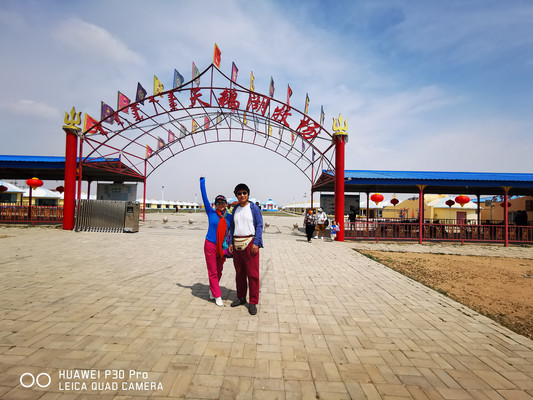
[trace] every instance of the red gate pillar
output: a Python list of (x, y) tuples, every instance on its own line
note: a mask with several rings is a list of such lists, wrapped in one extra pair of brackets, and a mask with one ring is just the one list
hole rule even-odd
[(63, 223), (63, 230), (70, 230), (74, 229), (75, 208), (76, 182), (77, 152), (77, 141), (81, 128), (77, 127), (81, 122), (81, 112), (77, 114), (73, 106), (70, 116), (65, 112), (65, 125), (62, 127), (66, 134), (65, 162), (64, 183)]
[(333, 139), (335, 146), (335, 219), (338, 224), (339, 230), (336, 237), (336, 241), (344, 241), (344, 190), (345, 168), (345, 143), (347, 142), (348, 136), (347, 130), (348, 128), (347, 121), (343, 121), (342, 117), (339, 113), (339, 119), (333, 119)]

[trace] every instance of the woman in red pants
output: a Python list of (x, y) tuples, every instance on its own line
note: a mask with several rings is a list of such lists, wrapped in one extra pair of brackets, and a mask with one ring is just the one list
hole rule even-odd
[(227, 204), (226, 199), (223, 195), (218, 195), (215, 199), (215, 209), (212, 208), (207, 196), (205, 185), (205, 178), (201, 176), (200, 180), (201, 192), (205, 210), (209, 221), (209, 226), (204, 245), (204, 252), (207, 266), (210, 288), (210, 298), (215, 300), (216, 306), (223, 306), (221, 295), (221, 290), (219, 284), (222, 275), (223, 267), (225, 260), (225, 254), (224, 250), (228, 248), (227, 237), (229, 227), (232, 217), (226, 209)]

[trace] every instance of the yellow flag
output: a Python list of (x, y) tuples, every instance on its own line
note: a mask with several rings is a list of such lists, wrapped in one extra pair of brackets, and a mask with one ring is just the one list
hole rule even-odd
[(255, 91), (255, 77), (254, 79), (253, 71), (251, 71), (250, 85), (250, 89), (251, 91)]
[(192, 121), (192, 132), (195, 133), (197, 131), (198, 127), (198, 125), (194, 119)]
[[(164, 87), (163, 85), (155, 75), (154, 76), (154, 95), (157, 95), (163, 92), (164, 91)], [(161, 97), (163, 96), (161, 95), (160, 95)]]

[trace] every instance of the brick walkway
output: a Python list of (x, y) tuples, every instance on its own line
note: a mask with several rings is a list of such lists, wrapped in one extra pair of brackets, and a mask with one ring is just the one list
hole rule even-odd
[(265, 234), (265, 248), (261, 253), (261, 291), (258, 315), (251, 316), (245, 307), (228, 307), (235, 294), (233, 262), (227, 261), (221, 283), (225, 307), (219, 308), (209, 299), (207, 274), (202, 250), (207, 225), (203, 214), (177, 215), (166, 224), (153, 214), (137, 234), (74, 233), (51, 228), (0, 228), (0, 399), (139, 399), (143, 398), (298, 399), (533, 399), (533, 343), (467, 308), (355, 252), (350, 244), (314, 240), (310, 245), (301, 233), (292, 231), (292, 223), (301, 223), (300, 218), (278, 217), (265, 218), (271, 225)]

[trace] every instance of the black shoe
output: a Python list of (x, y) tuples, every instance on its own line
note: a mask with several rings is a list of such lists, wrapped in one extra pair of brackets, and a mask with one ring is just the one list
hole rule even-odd
[(232, 307), (236, 307), (242, 305), (246, 303), (246, 299), (244, 298), (237, 298), (229, 305)]
[(249, 304), (249, 313), (252, 315), (256, 315), (257, 313), (257, 308), (256, 304)]

